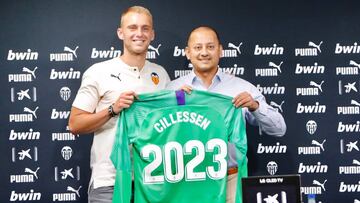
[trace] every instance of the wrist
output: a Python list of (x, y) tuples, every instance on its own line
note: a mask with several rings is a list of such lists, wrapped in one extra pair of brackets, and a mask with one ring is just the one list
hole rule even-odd
[(118, 115), (120, 112), (116, 113), (114, 110), (113, 105), (115, 104), (111, 104), (108, 108), (108, 115), (109, 113), (110, 117), (114, 117)]

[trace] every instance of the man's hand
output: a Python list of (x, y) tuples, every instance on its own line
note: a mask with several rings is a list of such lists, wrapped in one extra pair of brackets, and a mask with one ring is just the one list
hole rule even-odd
[(254, 111), (258, 109), (259, 105), (259, 103), (255, 100), (253, 98), (248, 92), (243, 92), (234, 97), (232, 101), (234, 105), (236, 108), (241, 107), (247, 107), (250, 111)]
[(180, 89), (184, 91), (188, 94), (191, 94), (192, 90), (193, 90), (191, 86), (187, 85), (183, 85)]
[(122, 93), (121, 93), (119, 97), (113, 105), (113, 109), (114, 113), (118, 114), (125, 108), (129, 108), (130, 106), (133, 102), (135, 98), (139, 98), (138, 97), (136, 93), (132, 91), (126, 91)]

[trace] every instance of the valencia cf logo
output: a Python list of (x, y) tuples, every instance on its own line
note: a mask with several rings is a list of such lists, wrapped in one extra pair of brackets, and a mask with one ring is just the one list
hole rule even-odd
[(157, 85), (159, 82), (159, 77), (157, 73), (153, 72), (151, 74), (151, 78), (154, 84)]

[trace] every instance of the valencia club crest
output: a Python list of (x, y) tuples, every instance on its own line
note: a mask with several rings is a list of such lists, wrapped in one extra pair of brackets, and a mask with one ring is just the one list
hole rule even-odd
[(151, 78), (154, 84), (157, 85), (159, 82), (159, 77), (157, 73), (153, 72), (151, 74)]

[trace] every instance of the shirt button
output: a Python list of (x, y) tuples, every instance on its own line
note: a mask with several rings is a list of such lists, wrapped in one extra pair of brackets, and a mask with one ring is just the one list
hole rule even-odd
[(140, 79), (140, 76), (138, 76), (138, 79)]
[(133, 70), (136, 71), (135, 67)]

